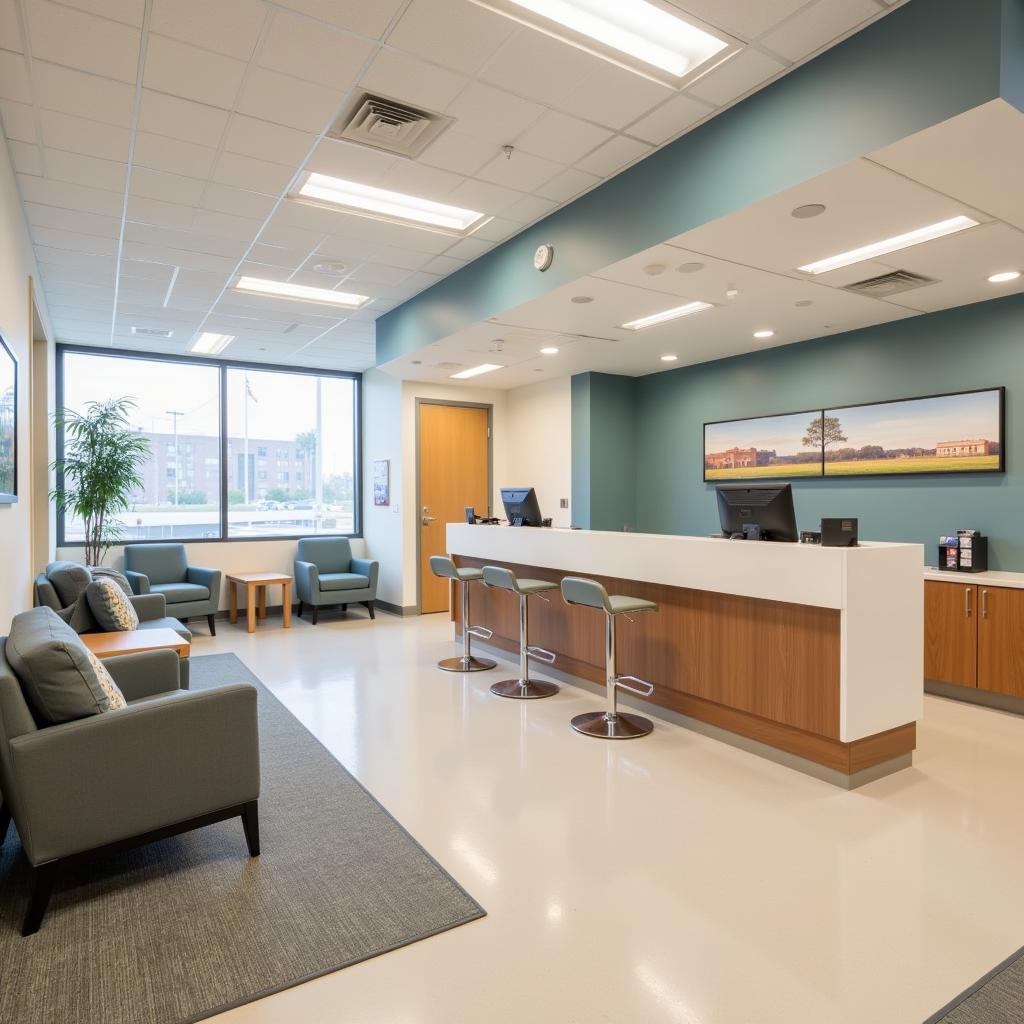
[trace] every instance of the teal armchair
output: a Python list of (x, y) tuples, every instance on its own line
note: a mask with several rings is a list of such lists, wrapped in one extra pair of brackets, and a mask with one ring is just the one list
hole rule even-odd
[(294, 569), (298, 607), (297, 614), (301, 617), (307, 604), (312, 612), (312, 624), (317, 625), (319, 607), (340, 605), (346, 612), (349, 604), (363, 603), (367, 608), (371, 619), (375, 618), (374, 604), (377, 592), (379, 565), (377, 561), (352, 558), (349, 540), (343, 537), (316, 537), (299, 539)]
[(124, 553), (125, 574), (135, 594), (162, 594), (165, 600), (168, 613), (184, 622), (191, 617), (206, 616), (211, 636), (216, 636), (214, 617), (219, 605), (221, 585), (221, 570), (188, 566), (184, 544), (168, 543), (126, 545)]

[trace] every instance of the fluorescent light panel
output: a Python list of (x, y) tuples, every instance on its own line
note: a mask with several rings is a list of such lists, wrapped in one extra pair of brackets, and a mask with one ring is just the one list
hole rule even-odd
[(996, 284), (1010, 282), (1018, 279), (1022, 276), (1020, 271), (1006, 271), (993, 274), (987, 278), (988, 282)]
[(961, 215), (946, 220), (805, 265), (796, 269), (809, 274), (818, 275), (871, 259), (964, 230), (978, 225), (977, 220)]
[(645, 0), (472, 0), (477, 4), (669, 87), (677, 88), (704, 64), (701, 74), (715, 65), (707, 63), (717, 56), (720, 61), (738, 50), (738, 45), (659, 5)]
[(630, 330), (639, 330), (667, 322), (711, 308), (712, 304), (699, 301), (694, 301), (681, 306), (675, 307), (641, 318), (624, 323), (620, 327)]
[(477, 366), (466, 369), (451, 375), (451, 379), (467, 379), (504, 368), (503, 365), (497, 364), (484, 363)]
[(310, 174), (294, 198), (345, 210), (355, 214), (459, 236), (466, 236), (485, 222), (485, 215), (481, 212), (440, 203), (314, 172)]
[(223, 351), (230, 343), (234, 341), (236, 336), (207, 332), (202, 332), (195, 340), (190, 347), (190, 351), (202, 354), (217, 354)]
[(340, 307), (347, 309), (359, 309), (371, 301), (369, 296), (301, 285), (290, 282), (285, 282), (242, 276), (233, 287), (236, 291), (253, 294), (304, 301)]

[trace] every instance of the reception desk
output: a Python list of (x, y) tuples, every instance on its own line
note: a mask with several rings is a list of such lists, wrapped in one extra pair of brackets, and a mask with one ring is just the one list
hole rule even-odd
[[(649, 701), (681, 716), (697, 728), (840, 784), (854, 786), (910, 764), (922, 708), (923, 550), (920, 545), (866, 543), (854, 548), (729, 541), (717, 538), (448, 524), (446, 546), (458, 565), (503, 564), (521, 575), (557, 581), (567, 574), (599, 579), (610, 592), (648, 598), (659, 603), (659, 611), (622, 623), (618, 632), (619, 670), (651, 680), (657, 689)], [(597, 683), (604, 680), (603, 616), (589, 609), (567, 606), (556, 593), (549, 603), (531, 599), (530, 641), (557, 654), (556, 668), (565, 675)], [(517, 603), (507, 593), (476, 587), (473, 593), (472, 620), (495, 631), (491, 644), (510, 652), (518, 650)]]

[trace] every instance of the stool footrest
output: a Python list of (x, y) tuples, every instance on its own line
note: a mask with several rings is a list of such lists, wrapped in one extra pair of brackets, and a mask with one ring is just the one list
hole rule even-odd
[(632, 675), (619, 675), (614, 678), (614, 683), (616, 687), (641, 696), (650, 696), (654, 691), (655, 687), (651, 682)]
[(526, 654), (531, 658), (550, 664), (554, 663), (556, 659), (556, 655), (552, 652), (536, 646), (526, 646)]
[(485, 627), (474, 625), (467, 627), (466, 632), (471, 636), (486, 640), (491, 639), (493, 635), (493, 631)]

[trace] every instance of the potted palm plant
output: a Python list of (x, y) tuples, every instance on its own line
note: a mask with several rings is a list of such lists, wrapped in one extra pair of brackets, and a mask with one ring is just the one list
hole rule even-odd
[(52, 467), (57, 473), (57, 486), (50, 495), (60, 510), (81, 518), (84, 528), (86, 565), (100, 565), (110, 547), (121, 539), (123, 530), (117, 515), (128, 509), (130, 493), (145, 486), (140, 472), (150, 455), (149, 441), (131, 428), (130, 415), (136, 404), (130, 397), (89, 402), (82, 413), (66, 408), (57, 411), (54, 417), (57, 432), (65, 438), (63, 456), (55, 461)]

